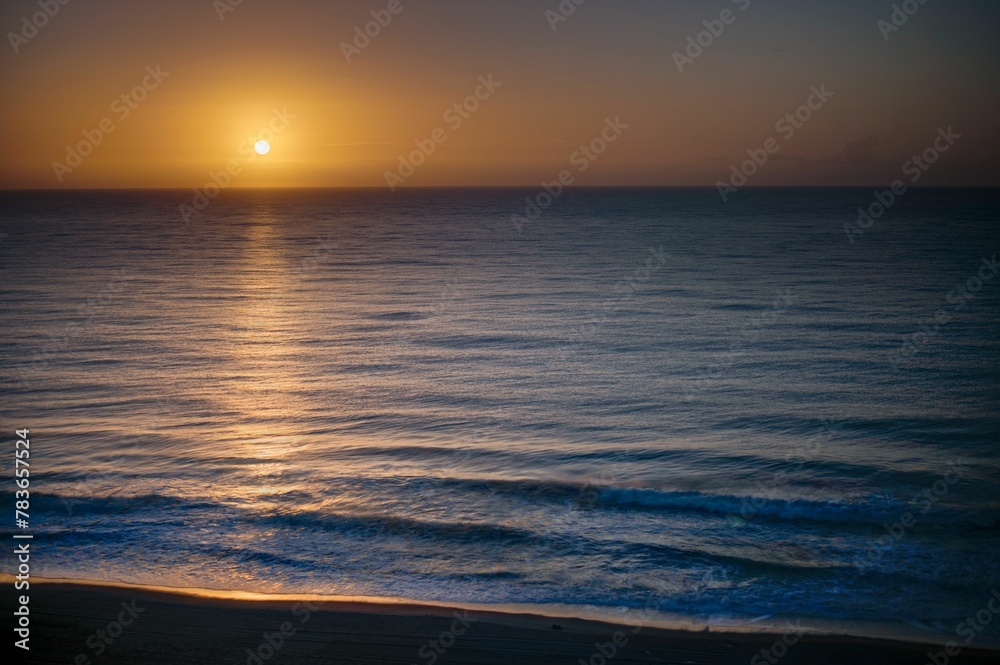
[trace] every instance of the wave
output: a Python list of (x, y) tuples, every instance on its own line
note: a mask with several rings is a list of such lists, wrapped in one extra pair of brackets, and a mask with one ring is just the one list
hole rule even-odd
[(472, 544), (495, 541), (514, 542), (529, 542), (538, 538), (538, 534), (528, 530), (488, 523), (463, 521), (435, 521), (393, 516), (356, 514), (351, 515), (318, 511), (303, 511), (295, 513), (276, 513), (252, 518), (270, 526), (301, 527), (351, 533), (359, 535), (402, 536), (426, 537), (433, 539), (454, 541)]
[(858, 502), (823, 500), (774, 498), (750, 495), (727, 495), (685, 491), (675, 492), (636, 488), (605, 488), (599, 492), (598, 503), (616, 506), (695, 511), (735, 516), (745, 520), (760, 516), (791, 520), (803, 519), (842, 522), (877, 522), (897, 516), (907, 511), (906, 505), (901, 502), (868, 498)]
[(403, 311), (395, 311), (370, 315), (373, 320), (384, 321), (407, 321), (424, 320), (431, 317), (425, 312)]
[(749, 430), (767, 433), (778, 433), (800, 435), (834, 434), (840, 436), (868, 435), (891, 440), (932, 444), (950, 444), (988, 443), (994, 441), (1000, 433), (1000, 419), (994, 417), (852, 418), (835, 418), (825, 419), (796, 417), (791, 415), (777, 415), (771, 416), (758, 415), (731, 419), (717, 423), (714, 428), (722, 430)]
[[(455, 477), (396, 477), (375, 479), (346, 479), (324, 490), (314, 489), (307, 493), (297, 492), (285, 497), (300, 504), (326, 496), (335, 498), (344, 494), (388, 494), (391, 501), (421, 501), (431, 498), (449, 501), (501, 497), (529, 505), (560, 504), (590, 510), (633, 511), (707, 514), (739, 523), (757, 519), (773, 522), (795, 522), (804, 520), (865, 526), (897, 522), (908, 512), (922, 525), (982, 526), (979, 513), (941, 504), (927, 506), (886, 495), (867, 494), (844, 499), (783, 496), (753, 492), (742, 493), (641, 487), (575, 480), (469, 478)], [(208, 500), (190, 500), (167, 493), (117, 493), (99, 496), (71, 492), (40, 495), (37, 505), (42, 510), (60, 512), (113, 513), (207, 509), (217, 508), (219, 504)], [(398, 516), (389, 519), (377, 516), (356, 515), (349, 518), (360, 522), (374, 520), (384, 522), (389, 529), (395, 523), (404, 529), (412, 518)], [(401, 458), (425, 454), (426, 448), (404, 447), (392, 451)], [(345, 520), (348, 516), (315, 512), (317, 522), (332, 519)], [(283, 519), (299, 519), (304, 513), (290, 512)], [(133, 491), (137, 486), (131, 481), (126, 488)], [(783, 490), (792, 491), (796, 487), (790, 484)], [(479, 536), (491, 537), (487, 530)]]
[(972, 513), (938, 505), (925, 515), (916, 504), (880, 495), (866, 495), (850, 500), (773, 497), (756, 494), (732, 494), (695, 491), (612, 486), (568, 481), (444, 479), (438, 481), (442, 486), (471, 491), (501, 494), (527, 500), (569, 503), (592, 508), (704, 513), (744, 520), (762, 518), (774, 521), (798, 521), (806, 519), (815, 521), (880, 525), (886, 521), (895, 522), (909, 511), (920, 524), (942, 524), (971, 523)]

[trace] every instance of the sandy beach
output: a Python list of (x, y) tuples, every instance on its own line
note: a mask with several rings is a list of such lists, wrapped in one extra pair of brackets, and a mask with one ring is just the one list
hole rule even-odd
[[(302, 598), (271, 600), (248, 599), (240, 594), (211, 596), (156, 588), (56, 581), (31, 582), (31, 663), (89, 664), (257, 664), (267, 663), (401, 665), (420, 664), (508, 664), (541, 665), (589, 663), (650, 664), (734, 664), (739, 663), (924, 665), (928, 660), (929, 645), (846, 637), (806, 635), (798, 639), (763, 633), (691, 632), (534, 615), (465, 610), (411, 603), (382, 604)], [(1000, 653), (965, 648), (951, 663), (996, 663)], [(12, 611), (10, 594), (4, 594), (4, 612)]]

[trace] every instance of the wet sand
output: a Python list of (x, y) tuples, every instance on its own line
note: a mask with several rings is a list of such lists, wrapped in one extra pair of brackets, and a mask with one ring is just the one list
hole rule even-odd
[[(17, 662), (72, 664), (184, 665), (256, 664), (474, 665), (487, 664), (521, 665), (634, 664), (765, 664), (770, 660), (787, 665), (926, 665), (929, 651), (939, 652), (943, 647), (861, 638), (806, 635), (786, 650), (779, 635), (703, 631), (692, 632), (573, 619), (450, 608), (412, 603), (378, 604), (362, 602), (306, 599), (262, 600), (250, 597), (203, 597), (158, 588), (111, 586), (62, 582), (31, 583), (31, 656), (26, 660), (21, 651)], [(1000, 652), (965, 649), (948, 663), (975, 665), (1000, 662)], [(4, 615), (13, 610), (14, 595), (9, 585), (2, 599)]]

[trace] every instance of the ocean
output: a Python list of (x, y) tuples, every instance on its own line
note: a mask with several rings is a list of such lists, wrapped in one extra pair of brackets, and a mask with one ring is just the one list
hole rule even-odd
[[(33, 575), (216, 589), (407, 598), (430, 601), (579, 608), (609, 614), (635, 610), (701, 625), (753, 626), (782, 621), (947, 639), (1000, 588), (1000, 286), (994, 257), (1000, 245), (1000, 194), (990, 189), (916, 189), (860, 228), (858, 210), (875, 202), (870, 189), (747, 189), (723, 203), (714, 189), (569, 189), (526, 222), (514, 223), (540, 190), (498, 189), (227, 191), (186, 220), (178, 206), (191, 203), (191, 191), (0, 192), (1, 419), (12, 451), (15, 429), (31, 428)], [(999, 620), (977, 631), (978, 646), (1000, 638)], [(13, 483), (4, 483), (3, 505), (14, 505)]]

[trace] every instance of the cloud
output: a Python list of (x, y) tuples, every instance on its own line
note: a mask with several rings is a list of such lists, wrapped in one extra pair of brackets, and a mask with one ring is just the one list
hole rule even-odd
[(857, 140), (845, 143), (841, 148), (839, 153), (840, 161), (859, 164), (869, 164), (879, 161), (880, 157), (880, 148), (885, 144), (885, 140), (880, 134), (873, 134)]

